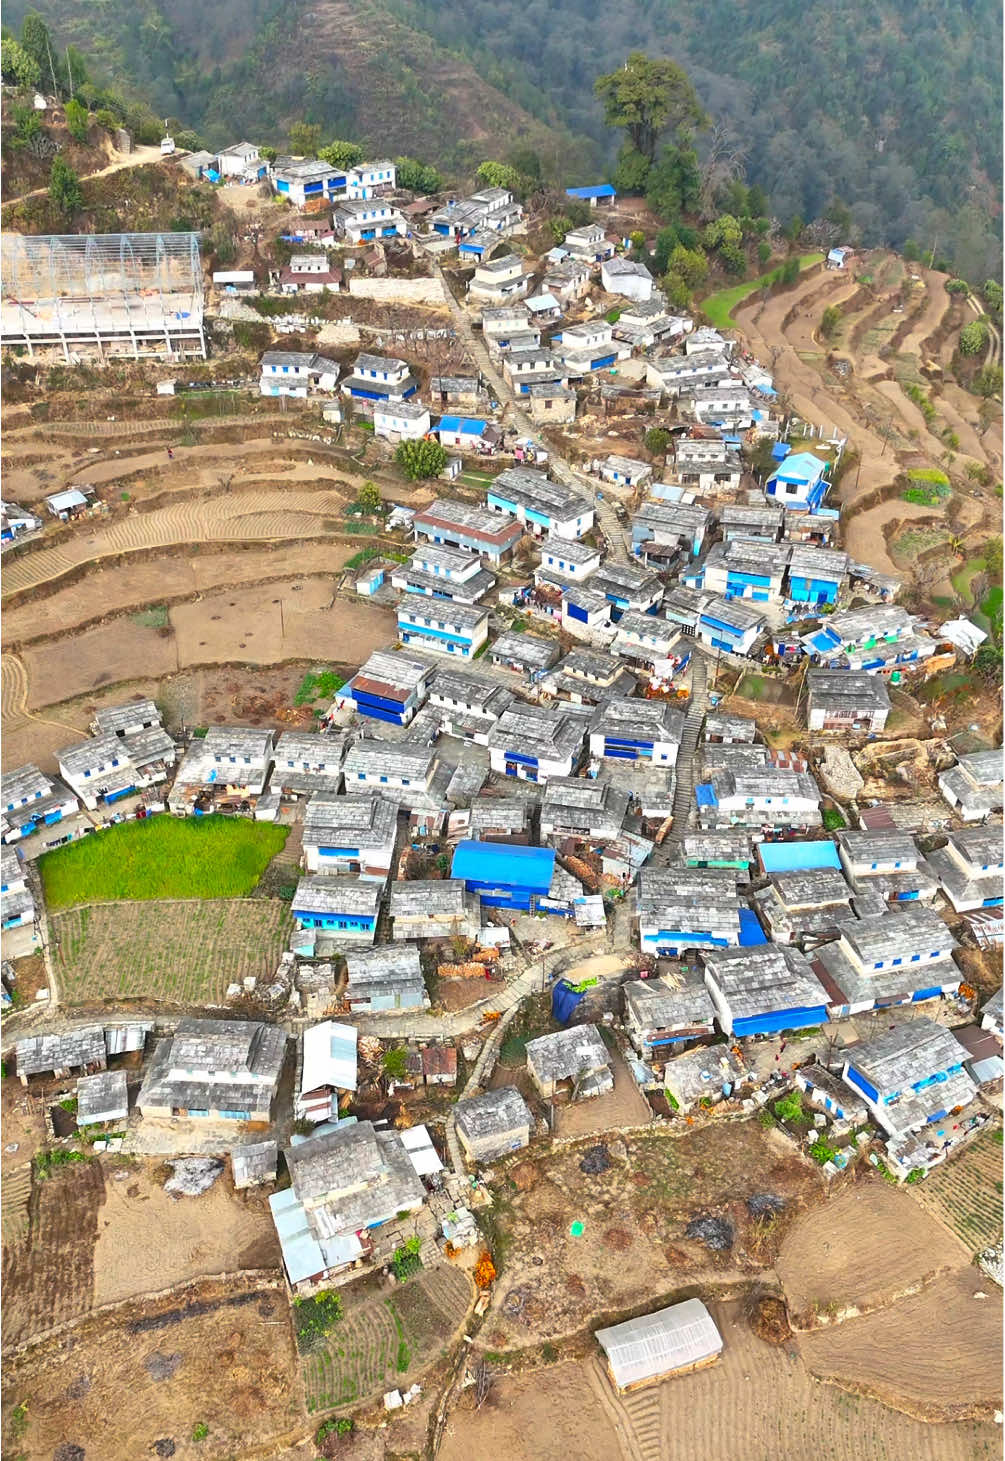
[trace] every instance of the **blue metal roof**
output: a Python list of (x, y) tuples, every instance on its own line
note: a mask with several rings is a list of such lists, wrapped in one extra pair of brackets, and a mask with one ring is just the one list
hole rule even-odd
[(605, 183), (591, 186), (567, 188), (566, 195), (572, 197), (585, 200), (597, 198), (612, 198), (616, 196), (616, 190), (611, 184)]
[(784, 460), (791, 452), (791, 447), (788, 443), (776, 442), (771, 449), (771, 455), (773, 460), (780, 461)]
[(444, 416), (440, 420), (436, 429), (454, 433), (459, 432), (464, 434), (481, 435), (484, 431), (487, 424), (485, 420), (455, 416)]
[(810, 641), (814, 649), (822, 653), (826, 653), (838, 647), (841, 642), (840, 637), (831, 630), (827, 629), (813, 635)]
[(828, 463), (809, 452), (790, 453), (785, 459), (783, 463), (772, 475), (771, 480), (780, 480), (786, 482), (800, 484), (812, 484), (819, 480), (825, 471)]
[(742, 907), (738, 910), (739, 916), (739, 945), (747, 947), (765, 944), (767, 940), (755, 912), (748, 908)]
[(487, 842), (466, 838), (458, 843), (452, 862), (451, 876), (468, 882), (521, 888), (545, 894), (549, 891), (554, 871), (555, 851), (549, 848)]
[(757, 847), (766, 874), (826, 868), (840, 869), (841, 865), (835, 843), (830, 840), (815, 841), (763, 842)]
[(717, 805), (716, 795), (714, 788), (711, 784), (700, 784), (695, 789), (696, 802), (698, 806), (713, 806)]

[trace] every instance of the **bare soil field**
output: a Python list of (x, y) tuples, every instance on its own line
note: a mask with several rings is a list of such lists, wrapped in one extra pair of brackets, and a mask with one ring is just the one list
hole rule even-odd
[[(152, 1455), (209, 1458), (273, 1454), (276, 1445), (303, 1435), (307, 1427), (298, 1393), (295, 1356), (285, 1294), (279, 1289), (210, 1281), (182, 1294), (94, 1316), (60, 1339), (35, 1347), (7, 1364), (4, 1379), (6, 1424), (15, 1405), (26, 1405), (26, 1425), (16, 1447), (27, 1461), (52, 1461), (53, 1456), (128, 1461)], [(202, 1439), (192, 1437), (197, 1425)]]
[(872, 1306), (886, 1301), (907, 1287), (959, 1266), (965, 1261), (957, 1243), (936, 1222), (918, 1208), (907, 1191), (890, 1186), (877, 1177), (847, 1184), (820, 1208), (796, 1221), (783, 1241), (776, 1267), (793, 1313), (820, 1307)]
[(187, 668), (240, 663), (254, 665), (313, 658), (336, 659), (351, 645), (356, 662), (362, 662), (372, 650), (397, 638), (394, 613), (361, 599), (335, 598), (333, 578), (295, 578), (262, 586), (228, 589), (170, 609), (166, 628), (142, 622), (144, 615), (120, 616), (97, 627), (24, 650), (21, 657), (29, 682), (29, 706), (42, 710), (54, 696), (63, 699), (87, 695), (109, 683), (126, 683), (145, 677), (161, 678)]
[(931, 1172), (924, 1182), (912, 1186), (911, 1194), (925, 1210), (955, 1234), (969, 1255), (1002, 1240), (1002, 1144), (986, 1131), (965, 1149)]
[(280, 1268), (280, 1255), (275, 1230), (265, 1198), (260, 1194), (235, 1192), (225, 1171), (208, 1191), (195, 1198), (165, 1193), (162, 1172), (151, 1162), (133, 1161), (130, 1165), (114, 1166), (106, 1171), (105, 1200), (99, 1215), (94, 1261), (95, 1276), (94, 1299), (95, 1307), (150, 1292), (170, 1288), (190, 1279), (238, 1270)]
[[(611, 1165), (599, 1173), (584, 1172), (580, 1165), (590, 1148), (589, 1138), (551, 1154), (546, 1165), (527, 1158), (510, 1164), (495, 1185), (494, 1247), (502, 1268), (486, 1323), (485, 1342), (493, 1349), (521, 1348), (573, 1332), (597, 1314), (649, 1303), (683, 1284), (740, 1281), (765, 1270), (772, 1261), (788, 1221), (820, 1199), (823, 1181), (815, 1167), (795, 1154), (783, 1139), (752, 1122), (714, 1122), (690, 1132), (682, 1120), (678, 1137), (663, 1127), (622, 1139), (611, 1135), (604, 1144)], [(685, 1231), (692, 1219), (709, 1217), (725, 1222), (729, 1246), (716, 1252)], [(753, 1218), (745, 1199), (768, 1192), (782, 1201), (784, 1210), (773, 1218)], [(571, 1235), (573, 1222), (583, 1222), (583, 1236)]]
[(70, 1005), (96, 1001), (153, 998), (164, 1004), (201, 1005), (222, 1003), (228, 984), (250, 977), (272, 976), (291, 926), (289, 905), (278, 899), (193, 900), (93, 905), (55, 914), (51, 920), (54, 959), (63, 1000)]
[(718, 1461), (734, 1455), (749, 1461), (803, 1461), (814, 1456), (835, 1461), (975, 1461), (1000, 1455), (1000, 1434), (991, 1423), (923, 1424), (880, 1404), (816, 1382), (794, 1350), (767, 1345), (753, 1334), (738, 1303), (711, 1302), (709, 1306), (726, 1344), (718, 1365), (623, 1397), (616, 1396), (594, 1341), (584, 1341), (586, 1357), (532, 1372), (498, 1377), (484, 1406), (476, 1411), (470, 1392), (464, 1392), (448, 1420), (440, 1453), (441, 1461), (462, 1461), (473, 1455), (497, 1455), (509, 1461), (564, 1461), (573, 1454), (589, 1461)]
[(29, 1206), (29, 1232), (3, 1249), (4, 1347), (6, 1351), (37, 1333), (88, 1312), (93, 1305), (94, 1285), (93, 1255), (100, 1207), (104, 1199), (104, 1173), (98, 1161), (90, 1160), (55, 1169), (45, 1179), (34, 1178)]
[(987, 1415), (1002, 1404), (1002, 1293), (975, 1268), (966, 1267), (937, 1278), (920, 1293), (904, 1298), (889, 1308), (800, 1336), (798, 1345), (811, 1373), (906, 1409), (922, 1418), (966, 1418), (979, 1409)]
[(646, 1123), (652, 1119), (652, 1108), (636, 1084), (620, 1052), (611, 1050), (615, 1079), (614, 1090), (608, 1094), (556, 1108), (555, 1135), (560, 1138), (577, 1137), (616, 1131), (618, 1128)]

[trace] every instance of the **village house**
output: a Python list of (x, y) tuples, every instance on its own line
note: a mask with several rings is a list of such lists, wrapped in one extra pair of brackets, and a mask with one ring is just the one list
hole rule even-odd
[(993, 813), (1000, 812), (1003, 806), (1002, 783), (1003, 752), (999, 749), (960, 755), (957, 764), (938, 776), (938, 785), (942, 796), (964, 821), (982, 822)]
[(524, 468), (508, 468), (495, 478), (487, 493), (487, 507), (496, 512), (511, 515), (536, 537), (551, 536), (573, 539), (584, 536), (594, 526), (594, 504), (580, 493), (560, 483), (550, 481), (544, 473)]
[(182, 1018), (171, 1036), (159, 1042), (150, 1061), (137, 1100), (137, 1107), (145, 1119), (185, 1118), (190, 1121), (269, 1123), (286, 1051), (286, 1032), (279, 1026), (251, 1021)]
[(549, 582), (575, 581), (579, 583), (585, 581), (601, 566), (601, 553), (599, 549), (575, 539), (548, 539), (541, 546), (541, 558), (539, 572), (545, 573)]
[(374, 404), (373, 415), (374, 434), (395, 443), (408, 440), (420, 440), (431, 432), (431, 419), (429, 409), (419, 401), (391, 400)]
[[(418, 948), (413, 944), (396, 943), (352, 952), (346, 956), (348, 981), (343, 995), (352, 1015), (379, 1013), (389, 1011), (429, 1008), (430, 1002), (423, 978)], [(395, 895), (400, 888), (411, 888), (412, 884), (399, 884), (392, 887), (392, 917), (394, 917)]]
[(577, 404), (576, 392), (560, 379), (552, 381), (539, 381), (529, 384), (521, 393), (522, 399), (521, 403), (531, 420), (545, 424), (566, 424), (575, 420)]
[(963, 978), (952, 956), (959, 945), (939, 915), (932, 908), (914, 905), (898, 910), (841, 921), (838, 940), (824, 945), (814, 952), (814, 967), (827, 988), (832, 1017), (838, 1018), (898, 1004), (916, 1003), (956, 992)]
[(125, 1121), (128, 1116), (128, 1100), (127, 1079), (125, 1070), (105, 1071), (78, 1079), (76, 1089), (77, 1104), (76, 1119), (78, 1130), (109, 1123)]
[(846, 553), (820, 546), (793, 544), (787, 555), (786, 584), (786, 598), (794, 604), (808, 604), (818, 606), (835, 605), (848, 580), (849, 559)]
[(1005, 1007), (1005, 995), (1000, 988), (994, 995), (981, 1006), (981, 1028), (994, 1034), (1001, 1043), (1005, 1037), (1005, 1020), (1003, 1020), (1003, 1007)]
[(231, 1169), (235, 1188), (241, 1190), (275, 1183), (278, 1165), (278, 1142), (271, 1140), (257, 1143), (245, 1143), (231, 1150)]
[(746, 431), (752, 424), (754, 408), (749, 392), (743, 384), (735, 381), (729, 385), (708, 385), (682, 384), (678, 393), (678, 412), (681, 418), (691, 420), (699, 425)]
[(741, 937), (740, 901), (737, 895), (735, 875), (727, 869), (670, 868), (643, 868), (639, 874), (636, 897), (640, 946), (643, 952), (666, 957), (679, 957), (685, 950), (739, 944)]
[(754, 899), (760, 919), (775, 943), (812, 946), (837, 937), (841, 922), (852, 918), (852, 891), (842, 874), (832, 867), (772, 875), (767, 888), (755, 894)]
[(562, 304), (546, 289), (527, 298), (527, 307), (531, 320), (538, 326), (547, 324), (560, 318), (562, 314)]
[(624, 612), (631, 611), (641, 614), (655, 613), (663, 597), (663, 584), (658, 575), (634, 563), (620, 563), (607, 559), (594, 575), (592, 586), (595, 591), (603, 593), (612, 606), (612, 620), (617, 623)]
[(611, 323), (601, 318), (563, 328), (553, 335), (550, 343), (558, 359), (562, 361), (571, 377), (583, 377), (594, 371), (611, 368), (619, 359), (626, 358), (629, 353), (628, 349), (614, 341)]
[(302, 1034), (299, 1090), (294, 1103), (294, 1117), (316, 1123), (339, 1119), (339, 1093), (357, 1090), (357, 1032), (355, 1027), (328, 1020), (305, 1029)]
[(598, 224), (592, 223), (571, 230), (565, 235), (563, 246), (568, 255), (574, 260), (581, 261), (591, 265), (613, 258), (615, 250), (615, 244), (606, 237), (604, 228)]
[(425, 539), (435, 544), (461, 548), (485, 558), (494, 566), (498, 566), (508, 557), (523, 535), (520, 523), (501, 519), (497, 512), (438, 497), (428, 507), (417, 510), (412, 525), (416, 540)]
[(104, 1031), (102, 1025), (87, 1025), (58, 1033), (46, 1033), (22, 1038), (15, 1043), (15, 1071), (22, 1085), (27, 1086), (30, 1076), (43, 1075), (64, 1078), (76, 1071), (91, 1074), (105, 1070), (107, 1065), (107, 1051)]
[(487, 740), (491, 769), (501, 774), (535, 782), (543, 782), (553, 776), (571, 776), (579, 767), (587, 725), (577, 707), (562, 704), (549, 707), (526, 705), (513, 706), (506, 710), (492, 729)]
[(664, 1060), (697, 1040), (710, 1039), (714, 1033), (714, 1011), (708, 991), (700, 977), (684, 976), (676, 983), (666, 978), (650, 978), (629, 981), (622, 986), (626, 1030), (634, 1048), (644, 1061)]
[(886, 902), (895, 903), (918, 900), (930, 902), (938, 891), (938, 881), (910, 834), (894, 829), (845, 830), (838, 833), (837, 838), (840, 860), (849, 881), (857, 893), (875, 892)]
[(308, 872), (357, 875), (385, 880), (393, 863), (397, 826), (397, 803), (379, 796), (361, 797), (336, 796), (314, 793), (307, 804), (303, 827), (304, 862)]
[(450, 655), (471, 660), (488, 639), (489, 611), (479, 606), (437, 598), (435, 606), (431, 606), (428, 597), (409, 592), (397, 608), (398, 635), (402, 644), (433, 653)]
[(313, 352), (269, 350), (261, 358), (260, 394), (264, 396), (279, 396), (284, 395), (305, 398), (312, 389), (330, 392), (335, 390), (341, 368), (338, 361)]
[(496, 577), (483, 566), (479, 556), (469, 551), (441, 546), (416, 548), (407, 563), (393, 568), (391, 574), (392, 586), (405, 592), (473, 606), (496, 586)]
[(487, 744), (488, 733), (513, 702), (512, 692), (486, 676), (449, 667), (438, 670), (430, 688), (429, 705), (439, 711), (439, 728), (441, 733), (483, 745)]
[(887, 604), (833, 614), (820, 628), (802, 636), (801, 643), (805, 652), (823, 667), (841, 671), (860, 671), (868, 673), (903, 671), (930, 657), (935, 652), (935, 642), (919, 627), (918, 622), (901, 605)]
[(689, 334), (685, 342), (685, 352), (689, 355), (695, 354), (699, 355), (711, 352), (717, 352), (727, 357), (731, 356), (734, 348), (734, 342), (726, 338), (713, 328), (709, 327), (700, 327)]
[(243, 141), (220, 150), (215, 156), (216, 170), (222, 178), (251, 178), (256, 180), (266, 175), (267, 168), (260, 158), (259, 148), (253, 144)]
[(5, 930), (20, 927), (32, 927), (35, 921), (35, 908), (33, 896), (28, 886), (24, 866), (16, 848), (4, 847), (0, 856), (0, 894), (2, 898), (2, 909), (0, 913), (0, 925)]
[(820, 507), (830, 485), (828, 478), (829, 464), (809, 452), (788, 453), (765, 481), (764, 491), (768, 497), (776, 500), (788, 509), (815, 511)]
[(521, 259), (516, 254), (506, 254), (501, 257), (481, 261), (476, 265), (473, 276), (468, 285), (468, 295), (472, 300), (485, 302), (491, 305), (502, 305), (513, 299), (522, 299), (528, 292), (531, 276), (525, 272)]
[(701, 352), (688, 355), (666, 354), (646, 361), (646, 383), (653, 387), (672, 400), (680, 395), (682, 388), (696, 385), (705, 386), (728, 387), (732, 380), (730, 367), (721, 354), (714, 352)]
[(598, 705), (610, 699), (631, 696), (637, 687), (636, 677), (613, 655), (596, 649), (583, 647), (574, 649), (557, 665), (544, 683), (549, 692), (575, 704)]
[[(278, 273), (279, 292), (285, 295), (339, 293), (343, 280), (342, 269), (331, 264), (327, 253), (302, 253), (291, 254), (289, 263), (281, 267)], [(277, 276), (270, 272), (270, 282), (276, 282)], [(287, 394), (296, 394), (291, 390)]]
[(546, 270), (542, 282), (543, 288), (564, 304), (585, 298), (589, 295), (591, 286), (591, 272), (588, 264), (573, 257), (550, 264)]
[(433, 405), (440, 408), (467, 409), (476, 409), (483, 404), (487, 396), (487, 392), (480, 375), (433, 376), (429, 381), (429, 394)]
[(876, 734), (884, 729), (890, 710), (890, 698), (886, 683), (878, 676), (861, 672), (816, 670), (811, 668), (806, 675), (807, 703), (807, 725), (810, 730), (826, 732), (866, 731)]
[(713, 1002), (720, 1027), (727, 1036), (739, 1038), (819, 1026), (827, 1021), (828, 994), (803, 955), (797, 949), (764, 943), (759, 947), (702, 950), (706, 986)]
[(488, 842), (512, 842), (527, 846), (531, 841), (533, 808), (530, 798), (493, 795), (481, 795), (472, 800), (467, 819), (467, 829), (471, 839)]
[(428, 793), (438, 765), (435, 753), (429, 746), (404, 741), (392, 743), (381, 740), (358, 741), (347, 753), (344, 764), (346, 793), (368, 790), (396, 802), (411, 805), (417, 795)]
[(274, 764), (269, 780), (269, 790), (287, 800), (295, 800), (316, 792), (336, 796), (342, 787), (342, 760), (349, 738), (346, 732), (331, 731), (326, 733), (298, 731), (285, 731), (280, 733), (275, 745)]
[(607, 1357), (609, 1377), (619, 1394), (627, 1394), (677, 1375), (707, 1367), (719, 1359), (723, 1346), (722, 1338), (706, 1307), (700, 1300), (693, 1298), (654, 1313), (643, 1315), (614, 1326), (597, 1330), (595, 1337)]
[(915, 1168), (924, 1170), (945, 1160), (946, 1152), (966, 1136), (964, 1128), (950, 1119), (952, 1114), (971, 1103), (978, 1091), (963, 1067), (964, 1052), (949, 1030), (929, 1019), (918, 1018), (883, 1031), (872, 1040), (845, 1049), (841, 1078), (858, 1095), (864, 1098), (871, 1116), (888, 1135), (887, 1154), (896, 1174), (902, 1178)]
[(0, 501), (0, 548), (6, 547), (17, 539), (42, 528), (42, 520), (27, 510), (10, 501)]
[(254, 727), (210, 726), (204, 738), (193, 738), (179, 766), (168, 800), (170, 810), (179, 815), (202, 813), (223, 807), (244, 811), (252, 810), (264, 791), (274, 757), (274, 732)]
[(654, 668), (656, 664), (667, 659), (680, 638), (680, 625), (651, 614), (628, 610), (622, 614), (617, 624), (617, 632), (611, 647), (611, 652), (643, 667)]
[(706, 713), (703, 731), (703, 740), (709, 744), (755, 744), (757, 729), (756, 721), (747, 717), (716, 709)]
[(710, 648), (748, 657), (766, 631), (767, 619), (763, 612), (745, 600), (729, 600), (704, 590), (698, 591), (681, 587), (672, 590), (664, 597), (664, 609), (668, 620), (691, 634)]
[(519, 395), (529, 394), (533, 385), (548, 384), (564, 389), (568, 386), (569, 372), (548, 344), (533, 343), (532, 339), (525, 340), (513, 340), (511, 347), (500, 352), (503, 375)]
[(684, 714), (665, 701), (622, 698), (609, 700), (599, 706), (590, 724), (589, 737), (590, 756), (595, 759), (609, 758), (624, 761), (643, 761), (670, 766), (675, 764), (684, 727)]
[(560, 647), (557, 640), (511, 631), (499, 635), (491, 644), (488, 651), (488, 657), (492, 663), (528, 677), (532, 680), (542, 677), (560, 658)]
[(540, 831), (542, 840), (549, 839), (561, 852), (565, 843), (587, 841), (594, 847), (615, 841), (620, 837), (628, 811), (629, 799), (627, 794), (610, 785), (584, 778), (553, 778), (546, 786), (540, 813)]
[(38, 767), (30, 764), (0, 775), (0, 796), (4, 809), (0, 838), (4, 845), (32, 835), (42, 827), (51, 827), (78, 812), (80, 805), (76, 796), (60, 782), (41, 772)]
[(349, 942), (373, 943), (383, 886), (380, 880), (361, 877), (335, 877), (324, 875), (300, 877), (292, 903), (292, 914), (301, 930), (319, 930), (335, 938), (338, 943)]
[(599, 474), (602, 480), (626, 488), (635, 489), (645, 487), (652, 479), (653, 473), (652, 466), (648, 463), (612, 454), (599, 463)]
[[(738, 454), (729, 454), (719, 461), (682, 466), (678, 458), (671, 475), (673, 484), (688, 490), (712, 495), (736, 493), (740, 487), (744, 470), (742, 461)], [(764, 509), (754, 509), (760, 512)]]
[[(487, 308), (482, 311), (481, 319), (482, 331), (487, 347), (491, 353), (507, 346), (513, 338), (525, 335), (530, 329), (530, 317), (525, 303), (512, 303), (504, 306)], [(533, 333), (535, 345), (540, 343), (540, 331), (536, 330)]]
[(859, 1125), (866, 1123), (869, 1118), (868, 1108), (864, 1100), (860, 1097), (836, 1075), (818, 1062), (814, 1061), (793, 1071), (796, 1088), (804, 1093), (804, 1104), (827, 1115), (835, 1122), (847, 1122)]
[(112, 806), (126, 796), (165, 780), (176, 759), (176, 747), (170, 736), (158, 725), (121, 738), (114, 734), (105, 734), (61, 750), (56, 756), (61, 776), (90, 811)]
[(928, 854), (928, 863), (955, 911), (960, 913), (976, 909), (1002, 907), (1004, 863), (1003, 864), (1002, 827), (990, 825), (962, 829), (951, 832), (946, 846)]
[(109, 707), (96, 711), (90, 729), (94, 736), (114, 735), (122, 739), (162, 725), (161, 713), (151, 699), (137, 699), (117, 706)]
[(605, 293), (621, 296), (636, 301), (647, 301), (653, 293), (654, 281), (649, 269), (643, 264), (620, 256), (615, 256), (601, 262), (601, 285)]
[(342, 381), (340, 388), (342, 394), (351, 398), (354, 404), (364, 409), (371, 408), (377, 404), (408, 400), (418, 389), (418, 382), (411, 373), (409, 365), (403, 360), (364, 353), (357, 356), (349, 376)]
[(406, 727), (425, 702), (434, 668), (426, 662), (402, 653), (382, 650), (374, 652), (360, 669), (335, 696), (334, 707), (350, 706), (362, 716)]
[(574, 1026), (528, 1041), (526, 1048), (527, 1072), (535, 1087), (545, 1099), (553, 1099), (560, 1094), (567, 1094), (570, 1101), (601, 1095), (614, 1088), (613, 1064), (596, 1024), (574, 1025)]
[(752, 770), (714, 770), (706, 781), (698, 784), (695, 791), (699, 822), (703, 830), (716, 830), (739, 826), (751, 829), (800, 830), (822, 825), (819, 790), (812, 776), (804, 771), (796, 771), (769, 763)]
[(450, 876), (462, 880), (468, 893), (477, 893), (482, 907), (496, 907), (527, 912), (533, 911), (539, 898), (548, 898), (555, 870), (555, 854), (552, 849), (515, 843), (483, 842), (472, 839), (462, 839), (454, 850)]
[(685, 586), (699, 591), (703, 590), (720, 595), (726, 600), (747, 600), (764, 603), (777, 602), (781, 596), (784, 563), (777, 546), (753, 542), (734, 541), (714, 544), (698, 565), (692, 570), (683, 574), (681, 581)]
[(499, 236), (504, 236), (514, 231), (522, 219), (523, 210), (510, 191), (502, 188), (486, 188), (465, 199), (451, 200), (431, 215), (429, 220), (432, 231), (457, 243), (469, 240), (476, 234), (487, 235), (475, 255), (479, 257), (486, 247), (493, 248)]
[(391, 204), (368, 199), (364, 200), (346, 200), (333, 211), (333, 223), (335, 230), (352, 245), (357, 246), (373, 240), (406, 235), (408, 228), (406, 218)]
[(340, 1125), (293, 1144), (284, 1152), (292, 1186), (268, 1199), (282, 1250), (284, 1267), (291, 1289), (300, 1294), (311, 1294), (341, 1272), (361, 1266), (373, 1257), (378, 1229), (401, 1215), (417, 1211), (425, 1202), (426, 1190), (398, 1130), (377, 1130), (370, 1121)]
[(502, 1086), (459, 1101), (455, 1108), (456, 1132), (465, 1155), (470, 1162), (488, 1163), (528, 1146), (533, 1118), (520, 1092), (514, 1086)]
[(614, 338), (626, 344), (632, 352), (644, 352), (659, 347), (664, 347), (682, 338), (693, 326), (693, 321), (686, 317), (667, 313), (666, 300), (662, 294), (656, 292), (646, 301), (633, 301), (622, 307), (620, 314), (613, 327)]
[(757, 506), (746, 504), (724, 504), (717, 509), (717, 515), (724, 542), (745, 541), (777, 543), (781, 535), (784, 519), (784, 509), (773, 505)]
[(749, 882), (754, 859), (750, 835), (746, 832), (729, 830), (713, 832), (686, 832), (681, 843), (680, 860), (685, 867), (706, 868), (726, 868), (734, 871), (738, 882)]
[(441, 880), (412, 880), (391, 884), (389, 911), (392, 924), (392, 937), (395, 941), (454, 937), (477, 938), (481, 927), (480, 901), (477, 895), (467, 891), (463, 880), (454, 876)]
[(490, 455), (498, 449), (502, 439), (502, 433), (500, 427), (486, 419), (448, 415), (443, 417), (437, 424), (434, 432), (443, 448)]
[(679, 501), (674, 503), (645, 501), (632, 518), (633, 552), (644, 555), (649, 544), (669, 546), (682, 549), (686, 554), (695, 555), (700, 553), (711, 522), (711, 512), (700, 504)]

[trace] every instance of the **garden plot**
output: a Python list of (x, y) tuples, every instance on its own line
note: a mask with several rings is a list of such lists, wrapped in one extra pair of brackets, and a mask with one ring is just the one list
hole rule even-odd
[(466, 1316), (475, 1294), (468, 1273), (447, 1263), (424, 1271), (386, 1296), (371, 1290), (364, 1296), (356, 1297), (352, 1288), (341, 1290), (346, 1311), (321, 1350), (301, 1358), (306, 1403), (309, 1411), (318, 1412), (359, 1403), (391, 1388), (407, 1387), (429, 1363), (440, 1358)]
[(107, 904), (73, 909), (53, 916), (50, 922), (59, 986), (65, 1003), (78, 1004), (101, 1000), (146, 999), (189, 1006), (220, 1004), (228, 986), (250, 976), (260, 980), (273, 974), (293, 924), (287, 902), (258, 898)]
[(1001, 1129), (996, 1132), (983, 1134), (944, 1164), (936, 1168), (922, 1183), (912, 1186), (912, 1195), (924, 1209), (953, 1232), (971, 1254), (1000, 1241), (1002, 1234), (1002, 1156)]

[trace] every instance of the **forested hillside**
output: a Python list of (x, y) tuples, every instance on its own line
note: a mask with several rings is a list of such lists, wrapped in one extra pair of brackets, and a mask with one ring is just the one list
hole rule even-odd
[[(975, 280), (1000, 271), (1001, 151), (1001, 10), (994, 0), (839, 0), (811, 7), (798, 0), (604, 0), (467, 0), (457, 7), (433, 0), (223, 0), (209, 8), (193, 0), (42, 0), (39, 7), (61, 41), (73, 41), (166, 114), (177, 116), (219, 144), (241, 131), (262, 140), (298, 120), (321, 122), (326, 134), (353, 135), (385, 151), (424, 156), (449, 172), (487, 155), (505, 157), (517, 144), (537, 148), (545, 171), (560, 180), (573, 172), (613, 166), (619, 138), (605, 127), (593, 80), (636, 50), (671, 56), (688, 70), (733, 162), (765, 189), (776, 217), (813, 219), (843, 204), (863, 241), (901, 244), (910, 237)], [(19, 24), (29, 0), (7, 0), (6, 23)], [(697, 138), (699, 155), (709, 148), (709, 131)]]

